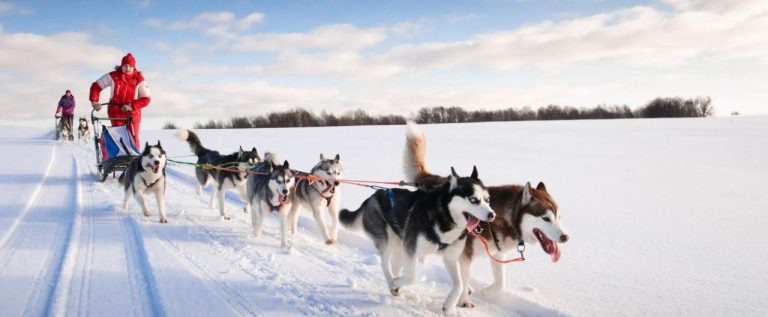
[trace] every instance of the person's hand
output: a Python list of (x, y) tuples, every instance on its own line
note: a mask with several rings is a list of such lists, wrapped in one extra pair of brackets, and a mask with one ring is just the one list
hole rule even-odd
[(128, 104), (126, 104), (122, 106), (121, 109), (124, 112), (128, 112), (132, 111), (132, 106)]
[(96, 101), (92, 101), (91, 104), (93, 108), (97, 111), (100, 111), (101, 109), (101, 105)]

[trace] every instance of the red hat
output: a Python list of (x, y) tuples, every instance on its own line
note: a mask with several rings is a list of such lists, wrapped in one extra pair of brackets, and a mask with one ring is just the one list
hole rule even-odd
[(129, 53), (124, 57), (123, 57), (121, 62), (121, 66), (126, 64), (130, 65), (134, 67), (136, 66), (136, 62), (134, 57), (133, 57), (131, 53)]

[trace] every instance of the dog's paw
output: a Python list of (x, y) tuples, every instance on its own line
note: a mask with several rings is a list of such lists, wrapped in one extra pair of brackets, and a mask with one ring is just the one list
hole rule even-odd
[(168, 222), (169, 221), (165, 218), (161, 218), (160, 221), (160, 223), (167, 224)]
[(325, 244), (328, 245), (334, 245), (336, 242), (337, 241), (333, 239), (329, 239), (325, 241)]
[(391, 288), (390, 291), (393, 296), (399, 296), (400, 294), (400, 288)]
[(151, 215), (151, 213), (149, 212), (144, 212), (144, 216), (146, 217), (150, 217)]
[(501, 291), (502, 287), (501, 285), (497, 284), (492, 284), (488, 286), (481, 290), (481, 295), (486, 296), (491, 296)]
[(228, 215), (226, 215), (221, 217), (223, 218), (221, 219), (226, 220), (231, 220), (231, 217)]
[(454, 316), (456, 315), (456, 311), (454, 307), (449, 307), (443, 306), (442, 309), (445, 316)]
[(471, 301), (467, 299), (468, 300), (461, 301), (460, 306), (460, 307), (469, 308), (475, 308), (475, 304)]

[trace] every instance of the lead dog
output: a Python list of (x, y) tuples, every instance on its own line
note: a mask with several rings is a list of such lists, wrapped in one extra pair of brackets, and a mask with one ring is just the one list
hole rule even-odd
[[(198, 183), (197, 192), (199, 196), (202, 192), (202, 189), (207, 183), (209, 179), (213, 181), (213, 190), (209, 204), (209, 208), (214, 208), (214, 199), (218, 198), (218, 205), (221, 217), (226, 220), (230, 220), (230, 216), (226, 213), (225, 196), (225, 192), (229, 189), (237, 189), (241, 198), (245, 203), (244, 212), (249, 213), (251, 208), (246, 191), (246, 183), (247, 169), (252, 167), (261, 160), (255, 147), (250, 151), (244, 151), (241, 146), (238, 152), (227, 155), (222, 155), (217, 151), (207, 149), (202, 144), (199, 138), (194, 132), (187, 130), (181, 130), (177, 136), (188, 143), (192, 152), (198, 157), (197, 166), (195, 170)], [(215, 168), (205, 169), (200, 166), (204, 164), (208, 164), (229, 170), (223, 170)]]
[(142, 208), (145, 217), (149, 217), (151, 214), (146, 202), (144, 195), (147, 191), (154, 194), (157, 201), (160, 219), (160, 223), (168, 223), (165, 210), (165, 203), (166, 175), (165, 170), (167, 157), (159, 141), (156, 145), (151, 145), (147, 142), (141, 155), (132, 160), (121, 175), (118, 180), (123, 186), (124, 190), (123, 210), (127, 209), (128, 199), (132, 195)]
[(268, 214), (272, 212), (276, 212), (280, 218), (281, 240), (281, 247), (285, 248), (289, 246), (286, 238), (289, 225), (289, 214), (292, 204), (292, 195), (291, 191), (295, 184), (294, 172), (290, 169), (288, 161), (286, 161), (281, 165), (273, 163), (274, 159), (272, 153), (265, 154), (265, 162), (259, 162), (253, 170), (256, 172), (248, 176), (247, 183), (248, 200), (254, 209), (251, 214), (254, 237), (258, 237), (261, 232), (263, 222)]
[[(468, 231), (478, 226), (481, 221), (491, 221), (496, 217), (489, 204), (489, 193), (478, 178), (477, 168), (473, 169), (471, 177), (459, 177), (452, 168), (446, 183), (431, 191), (418, 190), (412, 191), (401, 189), (378, 190), (364, 202), (356, 211), (342, 210), (340, 214), (340, 221), (347, 227), (362, 228), (372, 240), (381, 257), (381, 265), (391, 293), (397, 297), (402, 287), (413, 283), (416, 279), (416, 260), (435, 253), (442, 255), (444, 263), (453, 281), (453, 288), (443, 304), (443, 310), (449, 312), (454, 308), (467, 281), (461, 279), (459, 268), (459, 259), (463, 252)], [(396, 254), (400, 250), (404, 266), (404, 275), (394, 279), (393, 271), (398, 272), (400, 264)]]
[[(499, 214), (497, 218), (486, 226), (481, 234), (489, 243), (489, 248), (494, 256), (498, 258), (511, 251), (515, 253), (521, 240), (528, 244), (540, 244), (544, 252), (550, 256), (553, 262), (557, 262), (561, 256), (558, 242), (563, 243), (569, 240), (569, 236), (561, 225), (558, 205), (548, 192), (545, 184), (541, 182), (533, 189), (529, 183), (523, 185), (511, 185), (489, 186), (490, 206)], [(425, 153), (426, 149), (424, 135), (414, 123), (409, 122), (403, 164), (406, 181), (414, 181), (420, 188), (427, 189), (436, 188), (447, 182), (446, 178), (429, 173), (425, 164)], [(486, 255), (481, 243), (475, 237), (469, 236), (460, 260), (462, 280), (468, 281), (473, 257)], [(491, 260), (494, 278), (494, 282), (482, 290), (483, 295), (490, 295), (504, 288), (505, 279), (503, 265)], [(459, 304), (465, 307), (474, 307), (468, 296), (471, 291), (467, 282)]]
[[(336, 242), (338, 233), (338, 206), (340, 199), (340, 192), (337, 186), (339, 182), (331, 180), (343, 179), (343, 170), (339, 161), (341, 157), (337, 154), (333, 159), (328, 159), (322, 154), (320, 154), (320, 161), (311, 169), (310, 173), (297, 172), (296, 174), (299, 178), (293, 197), (293, 202), (290, 213), (291, 221), (291, 231), (293, 235), (296, 232), (299, 210), (301, 206), (311, 210), (318, 227), (324, 238), (327, 245), (331, 245)], [(322, 217), (322, 213), (327, 207), (332, 223), (330, 233), (328, 231)], [(310, 175), (321, 177), (323, 180), (313, 182), (304, 177)]]

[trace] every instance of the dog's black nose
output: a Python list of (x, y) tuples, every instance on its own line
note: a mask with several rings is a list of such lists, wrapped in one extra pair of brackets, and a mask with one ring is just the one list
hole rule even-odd
[(154, 163), (155, 165), (159, 165), (160, 163), (157, 159)]
[(283, 193), (284, 195), (288, 193), (288, 190), (287, 189), (283, 189)]
[(490, 212), (489, 214), (488, 212), (488, 217), (489, 221), (491, 221), (495, 219), (496, 214), (494, 212)]
[(569, 240), (569, 236), (566, 234), (562, 234), (560, 238), (560, 242), (563, 243), (567, 242)]
[(335, 183), (334, 181), (334, 185), (337, 186), (340, 184), (337, 180)]

